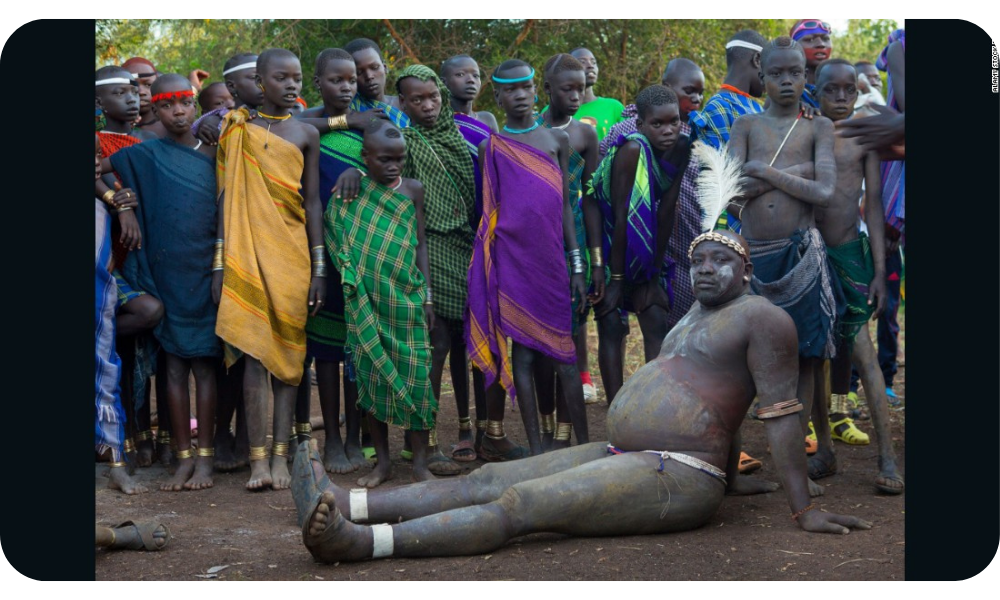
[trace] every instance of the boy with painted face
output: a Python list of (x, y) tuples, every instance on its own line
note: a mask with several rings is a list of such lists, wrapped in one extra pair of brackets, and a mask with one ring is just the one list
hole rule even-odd
[[(884, 221), (881, 199), (880, 161), (876, 151), (866, 151), (856, 139), (837, 136), (833, 145), (838, 177), (834, 197), (829, 207), (816, 209), (816, 224), (827, 246), (827, 252), (844, 295), (847, 310), (838, 324), (838, 345), (836, 357), (832, 360), (829, 422), (826, 418), (826, 393), (818, 394), (814, 411), (819, 450), (809, 461), (809, 473), (813, 479), (837, 473), (831, 437), (852, 444), (868, 444), (868, 435), (858, 429), (848, 415), (850, 410), (847, 397), (850, 390), (851, 364), (855, 363), (865, 388), (879, 447), (879, 473), (875, 480), (875, 487), (883, 493), (900, 494), (904, 488), (903, 478), (898, 474), (889, 430), (888, 403), (875, 351), (868, 332), (868, 321), (879, 317), (886, 305)], [(816, 83), (822, 114), (835, 123), (852, 117), (858, 92), (857, 83), (861, 78), (849, 62), (841, 59), (830, 59), (819, 66)], [(865, 221), (871, 236), (858, 232), (857, 199), (862, 193), (862, 182), (865, 196)]]
[(406, 142), (399, 130), (384, 120), (374, 119), (365, 132), (362, 154), (367, 172), (360, 180), (360, 196), (351, 202), (331, 202), (325, 214), (326, 240), (329, 253), (336, 259), (344, 281), (345, 315), (348, 330), (347, 343), (357, 375), (358, 405), (366, 413), (378, 460), (373, 472), (357, 481), (363, 488), (375, 487), (392, 476), (392, 465), (388, 442), (388, 423), (406, 429), (413, 452), (413, 481), (435, 479), (428, 467), (429, 432), (434, 429), (437, 400), (431, 388), (431, 351), (429, 331), (435, 324), (424, 222), (424, 187), (419, 181), (401, 176), (407, 157)]
[(806, 57), (806, 83), (801, 98), (802, 103), (814, 109), (819, 109), (819, 103), (816, 97), (816, 72), (819, 64), (831, 57), (832, 53), (831, 27), (829, 23), (816, 19), (798, 20), (791, 28), (790, 37), (801, 45)]
[[(638, 132), (618, 138), (597, 169), (591, 184), (603, 217), (603, 250), (607, 260), (608, 279), (603, 300), (594, 307), (598, 328), (601, 372), (608, 403), (612, 402), (623, 382), (622, 341), (627, 329), (620, 316), (620, 310), (636, 313), (642, 330), (646, 363), (655, 357), (667, 331), (667, 313), (671, 307), (670, 291), (661, 275), (669, 239), (673, 232), (681, 181), (690, 157), (687, 139), (680, 136), (680, 117), (677, 96), (672, 89), (662, 85), (646, 87), (636, 98)], [(678, 167), (667, 159), (672, 156), (681, 162)]]
[[(586, 78), (584, 66), (570, 54), (560, 54), (549, 58), (544, 69), (544, 90), (548, 100), (548, 110), (538, 116), (538, 122), (549, 128), (565, 131), (569, 137), (568, 176), (569, 193), (574, 219), (574, 229), (578, 248), (590, 250), (582, 253), (587, 270), (586, 277), (589, 288), (593, 269), (594, 292), (583, 303), (600, 301), (604, 288), (604, 267), (600, 236), (600, 212), (592, 196), (585, 192), (585, 182), (589, 181), (598, 163), (598, 141), (595, 128), (574, 118), (586, 88)], [(541, 429), (544, 446), (567, 447), (570, 441), (570, 433), (575, 423), (578, 436), (585, 428), (586, 415), (583, 406), (568, 406), (560, 389), (556, 390), (551, 361), (542, 358), (541, 369), (536, 368), (536, 388), (541, 416)], [(581, 375), (585, 402), (599, 400), (590, 377), (587, 347), (587, 306), (581, 311), (573, 304), (573, 332), (577, 358), (577, 368)], [(557, 403), (559, 408), (557, 421), (555, 413)]]
[[(833, 124), (826, 118), (803, 119), (799, 103), (806, 80), (806, 57), (800, 44), (787, 37), (779, 37), (764, 47), (761, 57), (763, 83), (770, 102), (764, 113), (739, 117), (732, 128), (728, 150), (742, 165), (746, 180), (744, 203), (733, 207), (750, 247), (755, 270), (752, 288), (788, 312), (797, 325), (799, 349), (798, 397), (809, 409), (812, 405), (814, 373), (821, 363), (835, 354), (834, 326), (837, 316), (839, 288), (832, 285), (823, 239), (815, 226), (814, 207), (829, 207), (835, 193), (837, 172), (833, 148)], [(811, 162), (814, 177), (792, 174), (789, 167), (806, 167)], [(805, 430), (809, 410), (802, 419)], [(812, 492), (822, 493), (817, 485)]]
[[(576, 240), (568, 184), (569, 137), (563, 130), (542, 128), (532, 113), (535, 95), (534, 68), (520, 60), (507, 60), (493, 72), (494, 96), (507, 118), (500, 134), (493, 134), (478, 148), (483, 167), (483, 213), (468, 273), (469, 305), (465, 334), (473, 361), (486, 377), (489, 420), (481, 452), (490, 460), (517, 458), (523, 454), (507, 442), (502, 423), (504, 389), (517, 399), (533, 456), (542, 452), (532, 374), (533, 367), (542, 355), (554, 359), (568, 404), (581, 407), (583, 400), (572, 335), (572, 303), (574, 295), (582, 309), (585, 301), (584, 261)], [(577, 439), (587, 439), (586, 420), (582, 419)], [(565, 248), (569, 249), (573, 275), (567, 276)], [(508, 358), (507, 337), (513, 339), (512, 360)]]
[[(216, 333), (226, 344), (225, 358), (228, 367), (245, 354), (244, 394), (250, 442), (251, 474), (247, 489), (286, 489), (291, 482), (287, 466), (288, 442), (296, 390), (302, 378), (306, 352), (305, 326), (308, 314), (314, 315), (324, 305), (327, 271), (326, 254), (322, 241), (322, 214), (318, 191), (319, 136), (316, 129), (291, 118), (291, 111), (301, 91), (303, 76), (298, 58), (286, 49), (268, 49), (257, 58), (256, 82), (264, 97), (258, 111), (243, 106), (226, 115), (217, 158), (220, 202), (215, 259), (213, 263), (213, 297), (219, 304)], [(269, 373), (274, 393), (273, 445), (269, 465), (266, 447), (267, 389)]]
[(189, 376), (193, 370), (196, 387), (199, 429), (196, 460), (193, 455), (189, 427), (174, 427), (178, 467), (171, 480), (161, 485), (163, 491), (197, 490), (212, 487), (213, 443), (216, 395), (216, 361), (221, 355), (221, 347), (215, 333), (215, 307), (212, 299), (210, 262), (218, 217), (215, 199), (215, 150), (195, 138), (190, 129), (198, 109), (188, 78), (173, 73), (156, 78), (151, 88), (150, 107), (166, 134), (162, 137), (123, 149), (111, 157), (111, 163), (126, 185), (136, 190), (143, 201), (135, 210), (145, 243), (144, 252), (130, 253), (123, 267), (124, 276), (131, 283), (159, 299), (164, 305), (164, 317), (153, 332), (166, 355), (167, 400), (171, 423), (186, 424), (191, 414), (188, 387)]

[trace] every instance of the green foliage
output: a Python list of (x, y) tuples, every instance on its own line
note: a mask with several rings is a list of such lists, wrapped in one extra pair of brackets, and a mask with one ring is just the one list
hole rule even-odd
[[(211, 73), (210, 81), (220, 81), (224, 63), (233, 53), (259, 51), (271, 47), (285, 47), (301, 57), (306, 79), (302, 94), (311, 106), (321, 101), (311, 80), (315, 56), (324, 48), (341, 47), (356, 37), (370, 37), (380, 45), (390, 71), (389, 92), (395, 88), (390, 73), (417, 62), (438, 69), (443, 59), (464, 52), (476, 58), (484, 72), (484, 90), (476, 108), (497, 112), (487, 84), (489, 73), (505, 59), (520, 58), (540, 70), (545, 61), (554, 54), (585, 46), (593, 52), (601, 69), (596, 93), (630, 103), (642, 88), (659, 81), (668, 59), (684, 56), (699, 64), (705, 73), (707, 96), (717, 90), (725, 74), (724, 42), (740, 29), (755, 29), (767, 38), (786, 35), (793, 20), (769, 19), (732, 20), (712, 19), (690, 20), (571, 19), (417, 20), (276, 20), (98, 20), (96, 27), (96, 66), (118, 63), (136, 54), (150, 59), (160, 71), (186, 74), (197, 67)], [(850, 20), (847, 35), (834, 38), (834, 54), (853, 60), (873, 60), (896, 24), (892, 21)]]

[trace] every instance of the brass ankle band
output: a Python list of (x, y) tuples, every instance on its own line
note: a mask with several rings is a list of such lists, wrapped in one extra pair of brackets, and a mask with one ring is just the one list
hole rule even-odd
[(312, 430), (311, 423), (309, 422), (296, 422), (295, 427), (295, 432), (301, 435), (305, 434), (306, 435), (310, 434)]
[(193, 452), (190, 447), (185, 449), (176, 451), (175, 455), (178, 460), (191, 458), (194, 456)]
[(199, 447), (197, 450), (197, 457), (215, 457), (215, 452), (214, 447), (209, 447), (205, 448)]
[(481, 430), (485, 430), (487, 427), (488, 421), (486, 420), (478, 420), (478, 418), (475, 422), (475, 428)]
[(436, 432), (436, 428), (430, 430), (428, 437), (428, 447), (436, 447), (438, 444), (438, 440)]
[(126, 438), (124, 441), (124, 452), (129, 453), (135, 452), (135, 446), (131, 438)]
[(117, 462), (112, 462), (108, 465), (112, 468), (116, 468), (127, 467), (127, 463), (123, 461), (115, 461)]
[(554, 414), (541, 414), (540, 417), (540, 423), (541, 433), (545, 434), (550, 433), (554, 433), (555, 431), (556, 422)]
[(287, 443), (275, 442), (272, 447), (272, 455), (277, 456), (288, 457), (289, 444)]
[(265, 446), (259, 447), (250, 447), (249, 453), (249, 457), (251, 461), (264, 460), (268, 458), (267, 450)]
[(497, 440), (503, 439), (506, 437), (502, 421), (487, 420), (486, 436), (492, 439)]
[(572, 427), (571, 423), (558, 423), (554, 439), (558, 441), (569, 441), (571, 433)]
[(145, 441), (149, 441), (153, 440), (153, 434), (151, 430), (147, 430), (136, 433), (135, 440), (140, 442)]
[(471, 422), (471, 417), (465, 417), (463, 418), (459, 418), (459, 431), (471, 431), (472, 427)]
[(170, 432), (163, 430), (158, 430), (156, 439), (158, 443), (163, 444), (169, 444), (171, 439)]
[(847, 414), (850, 412), (850, 407), (847, 394), (831, 394), (830, 407), (830, 413)]

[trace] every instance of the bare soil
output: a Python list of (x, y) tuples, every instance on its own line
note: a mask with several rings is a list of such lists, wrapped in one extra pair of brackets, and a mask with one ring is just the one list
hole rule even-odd
[[(789, 518), (789, 508), (782, 491), (758, 496), (726, 498), (714, 519), (706, 526), (690, 532), (662, 535), (579, 539), (555, 534), (537, 534), (514, 540), (493, 554), (458, 558), (392, 559), (359, 563), (317, 564), (303, 546), (290, 491), (248, 492), (244, 487), (249, 471), (215, 475), (215, 488), (194, 492), (160, 492), (157, 487), (169, 475), (162, 465), (137, 470), (137, 477), (154, 491), (136, 497), (106, 489), (105, 465), (95, 465), (96, 523), (111, 526), (126, 520), (157, 520), (169, 526), (173, 540), (160, 552), (98, 551), (95, 562), (97, 580), (554, 580), (903, 580), (905, 548), (904, 526), (905, 496), (877, 495), (872, 483), (877, 471), (877, 452), (874, 442), (866, 447), (836, 443), (840, 473), (820, 481), (827, 493), (817, 500), (821, 510), (857, 515), (873, 523), (873, 529), (844, 536), (812, 534), (801, 531)], [(747, 419), (743, 429), (744, 450), (763, 462), (763, 468), (752, 476), (778, 481), (761, 422)], [(440, 403), (439, 437), (443, 450), (457, 442), (457, 415), (447, 373)], [(402, 446), (402, 430), (390, 429), (395, 477), (384, 486), (405, 485), (410, 479), (410, 464), (397, 456)], [(905, 410), (891, 412), (893, 443), (905, 478)], [(605, 439), (605, 403), (587, 406), (591, 440)], [(506, 432), (516, 443), (527, 445), (517, 411), (507, 411)], [(635, 372), (641, 352), (637, 326), (629, 341), (627, 371)], [(351, 487), (365, 469), (352, 475), (331, 476), (336, 484)], [(905, 367), (901, 367), (893, 388), (902, 399), (905, 395)], [(592, 375), (600, 390), (596, 361), (596, 334), (591, 334)], [(313, 415), (319, 415), (318, 397), (313, 387)], [(858, 427), (872, 435), (871, 421), (861, 421)], [(467, 474), (484, 463), (462, 463)], [(322, 431), (314, 433), (322, 448)]]

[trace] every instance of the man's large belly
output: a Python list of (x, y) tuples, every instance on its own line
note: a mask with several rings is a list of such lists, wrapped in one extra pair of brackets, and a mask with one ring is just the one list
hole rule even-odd
[(665, 450), (689, 454), (724, 469), (733, 434), (738, 427), (746, 408), (738, 399), (742, 394), (737, 385), (717, 378), (711, 382), (704, 381), (704, 369), (699, 369), (701, 376), (694, 375), (695, 367), (690, 359), (676, 357), (657, 359), (645, 365), (626, 381), (609, 409), (607, 417), (607, 430), (610, 443), (623, 450), (631, 451), (652, 450)]

